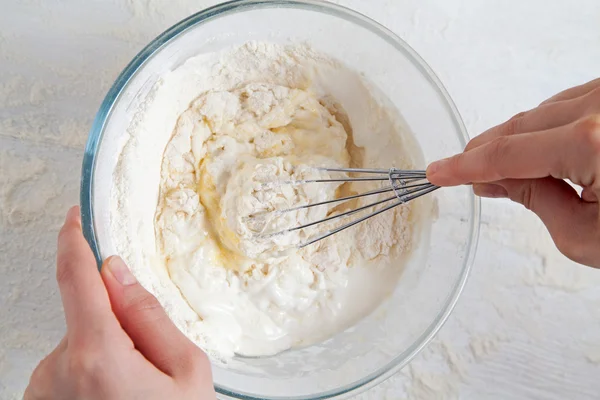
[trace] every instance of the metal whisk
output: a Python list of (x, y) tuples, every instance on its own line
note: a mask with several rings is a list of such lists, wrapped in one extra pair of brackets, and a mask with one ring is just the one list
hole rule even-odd
[(284, 234), (355, 214), (387, 203), (391, 203), (368, 214), (323, 233), (310, 238), (296, 247), (301, 248), (305, 247), (353, 226), (370, 218), (434, 191), (439, 188), (427, 181), (425, 170), (403, 170), (394, 168), (384, 169), (336, 168), (315, 168), (316, 171), (339, 172), (357, 174), (362, 174), (360, 176), (320, 179), (295, 180), (266, 183), (264, 187), (273, 187), (273, 185), (294, 185), (341, 182), (378, 181), (387, 181), (387, 185), (380, 188), (349, 196), (303, 205), (281, 210), (276, 210), (268, 213), (277, 216), (303, 209), (348, 201), (358, 198), (386, 193), (392, 193), (389, 197), (371, 203), (352, 210), (347, 211), (318, 220), (272, 233), (259, 235), (264, 238)]

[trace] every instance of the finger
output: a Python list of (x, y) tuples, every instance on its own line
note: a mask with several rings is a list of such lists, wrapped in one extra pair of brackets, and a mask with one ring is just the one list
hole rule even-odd
[(56, 274), (65, 313), (69, 341), (75, 344), (79, 341), (89, 341), (95, 335), (115, 325), (107, 293), (97, 269), (95, 259), (91, 250), (82, 233), (79, 207), (73, 207), (68, 212), (65, 223), (58, 236), (57, 267)]
[(552, 176), (556, 178), (568, 178), (583, 186), (597, 184), (595, 164), (600, 150), (600, 117), (590, 117), (568, 126), (543, 131), (505, 137), (501, 137), (467, 152), (430, 164), (427, 170), (427, 177), (431, 183), (441, 186), (451, 186), (469, 183), (481, 183), (497, 181), (507, 178), (522, 179)]
[[(568, 125), (587, 115), (589, 115), (600, 110), (600, 94), (600, 90), (594, 90), (585, 95), (573, 99), (543, 104), (531, 110), (517, 114), (509, 120), (502, 124), (488, 130), (471, 140), (465, 149), (467, 151), (480, 146), (502, 136), (508, 136), (530, 132), (543, 131), (562, 126)], [(597, 96), (599, 100), (595, 101), (589, 98), (591, 96)]]
[(507, 190), (501, 185), (494, 183), (480, 183), (478, 184), (473, 184), (473, 190), (476, 195), (481, 197), (490, 198), (508, 198), (509, 196)]
[(520, 129), (521, 118), (527, 113), (525, 112), (521, 112), (500, 125), (495, 126), (475, 137), (466, 145), (464, 152), (469, 151), (482, 145), (496, 138), (503, 136), (509, 136), (520, 133), (524, 133)]
[[(523, 205), (535, 213), (543, 222), (559, 250), (568, 257), (577, 262), (592, 266), (598, 266), (600, 258), (600, 247), (594, 246), (596, 254), (590, 254), (590, 239), (596, 236), (598, 208), (596, 204), (592, 204), (582, 201), (575, 189), (563, 180), (551, 178), (538, 179), (517, 180), (509, 179), (495, 183), (505, 188), (510, 199)], [(587, 246), (583, 251), (582, 246)]]
[(202, 358), (208, 369), (204, 374), (210, 374), (210, 366), (203, 352), (185, 336), (179, 330), (169, 318), (155, 297), (148, 292), (141, 286), (120, 257), (114, 256), (106, 260), (101, 271), (111, 302), (114, 313), (124, 329), (134, 343), (136, 348), (152, 363), (158, 368), (170, 376), (183, 375), (197, 368), (198, 358)]
[(553, 96), (540, 104), (546, 104), (554, 102), (568, 100), (576, 98), (584, 95), (592, 91), (597, 88), (600, 88), (600, 78), (598, 78), (586, 83), (563, 91)]
[(594, 190), (590, 187), (585, 187), (582, 192), (581, 195), (582, 200), (583, 200), (590, 203), (598, 203), (598, 196)]
[(556, 140), (557, 134), (542, 132), (537, 132), (507, 137), (501, 137), (467, 152), (430, 164), (427, 170), (427, 177), (431, 183), (440, 186), (452, 186), (469, 183), (481, 183), (498, 181), (507, 178), (539, 178), (549, 175), (547, 168), (541, 168), (540, 165), (546, 167), (549, 148)]
[(600, 91), (592, 91), (585, 95), (571, 99), (547, 103), (540, 106), (527, 112), (520, 118), (516, 128), (517, 133), (531, 132), (548, 130), (557, 127), (568, 125), (597, 110), (589, 105), (596, 105), (600, 111), (600, 105), (596, 102), (592, 101), (591, 96), (596, 96), (600, 97)]

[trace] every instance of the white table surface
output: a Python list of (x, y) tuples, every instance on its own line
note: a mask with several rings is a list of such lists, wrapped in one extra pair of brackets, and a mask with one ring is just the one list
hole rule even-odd
[[(19, 398), (35, 365), (63, 336), (64, 324), (58, 291), (54, 279), (55, 238), (67, 207), (78, 202), (80, 164), (89, 126), (103, 96), (121, 69), (148, 41), (176, 21), (217, 1), (199, 0), (19, 0), (0, 0), (0, 399)], [(430, 346), (399, 374), (359, 397), (369, 399), (600, 399), (600, 272), (573, 264), (557, 253), (541, 223), (523, 208), (505, 201), (484, 201), (480, 244), (472, 275), (453, 315)], [(524, 0), (341, 0), (337, 2), (364, 13), (392, 29), (417, 50), (437, 73), (458, 105), (471, 135), (533, 106), (559, 90), (600, 76), (600, 0)]]

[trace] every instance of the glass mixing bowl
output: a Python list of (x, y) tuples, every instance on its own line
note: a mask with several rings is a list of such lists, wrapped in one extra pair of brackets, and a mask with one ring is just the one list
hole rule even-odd
[[(84, 232), (99, 262), (114, 251), (109, 229), (109, 213), (112, 176), (127, 127), (131, 123), (134, 112), (145, 99), (153, 85), (164, 73), (177, 67), (190, 57), (202, 53), (216, 51), (251, 40), (278, 42), (305, 42), (362, 73), (401, 113), (422, 150), (425, 163), (462, 151), (468, 138), (457, 110), (442, 84), (423, 60), (404, 42), (390, 31), (361, 14), (333, 4), (309, 0), (302, 1), (280, 0), (273, 1), (241, 0), (218, 5), (187, 18), (156, 38), (131, 61), (112, 86), (100, 108), (91, 130), (84, 157), (81, 187), (81, 201)], [(347, 397), (378, 384), (405, 366), (432, 338), (450, 314), (463, 288), (475, 253), (479, 222), (479, 202), (468, 187), (438, 189), (432, 197), (436, 210), (406, 265), (394, 294), (371, 314), (351, 328), (320, 344), (287, 351), (271, 357), (238, 358), (245, 368), (214, 368), (214, 381), (219, 397), (241, 399), (318, 399)]]

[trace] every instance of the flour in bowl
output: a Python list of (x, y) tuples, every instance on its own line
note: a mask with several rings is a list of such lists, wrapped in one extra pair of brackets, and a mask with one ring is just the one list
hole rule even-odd
[[(398, 112), (384, 105), (361, 75), (338, 62), (303, 45), (283, 45), (253, 42), (222, 52), (196, 56), (164, 77), (132, 126), (115, 172), (111, 228), (118, 250), (143, 285), (154, 293), (178, 327), (216, 360), (226, 360), (236, 354), (248, 356), (269, 356), (295, 346), (304, 346), (323, 340), (353, 325), (389, 296), (402, 272), (403, 260), (412, 248), (415, 209), (411, 204), (396, 208), (300, 250), (295, 247), (315, 235), (349, 220), (336, 221), (280, 235), (274, 233), (372, 202), (377, 195), (342, 206), (334, 204), (279, 214), (273, 212), (377, 188), (380, 183), (334, 183), (282, 185), (277, 182), (304, 179), (340, 177), (339, 173), (319, 171), (313, 167), (414, 168), (407, 131)], [(137, 188), (152, 194), (141, 204), (132, 203), (130, 193)]]

